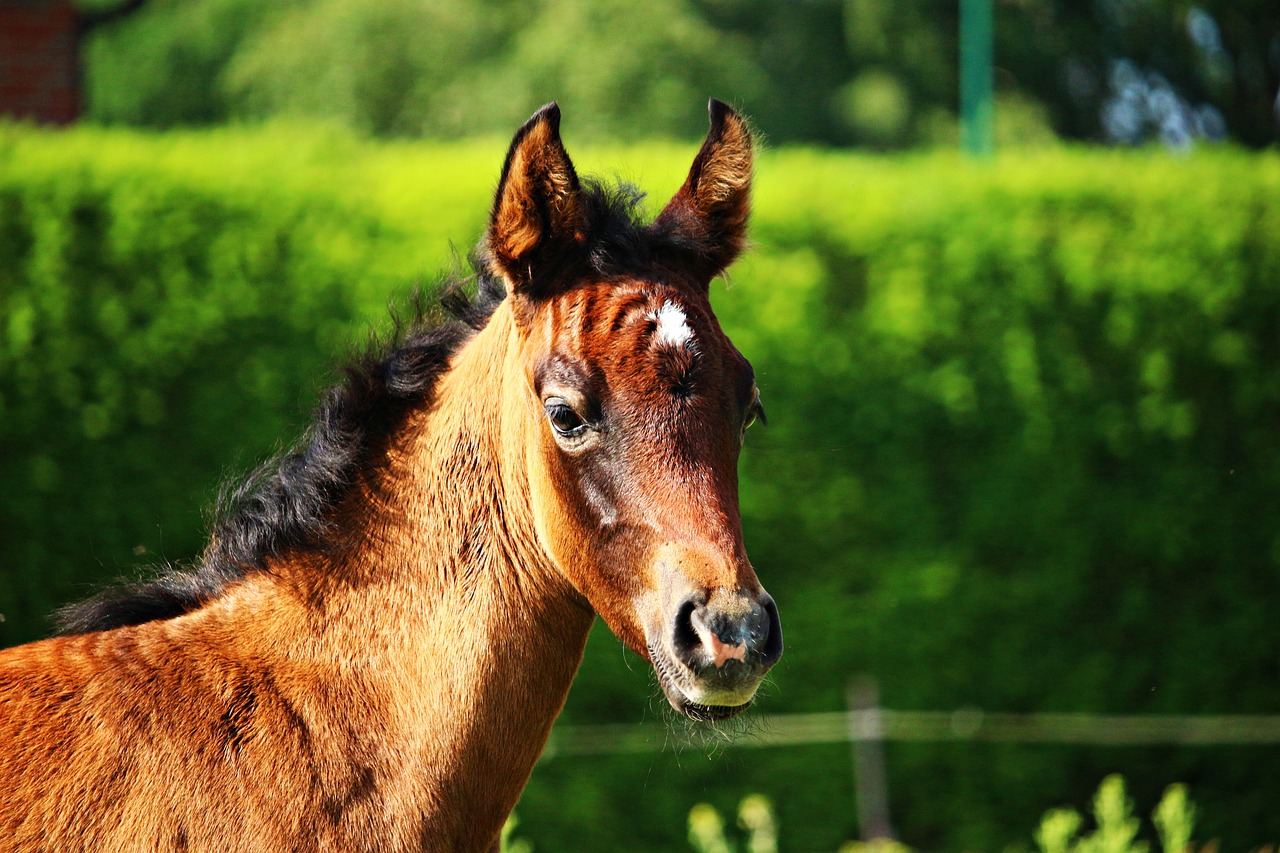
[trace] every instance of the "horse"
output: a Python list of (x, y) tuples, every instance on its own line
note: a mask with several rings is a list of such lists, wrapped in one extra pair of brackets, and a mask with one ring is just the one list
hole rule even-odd
[(710, 307), (708, 288), (744, 248), (754, 154), (751, 128), (732, 108), (712, 100), (709, 131), (682, 186), (654, 220), (644, 223), (635, 189), (579, 178), (561, 140), (559, 107), (544, 106), (516, 133), (507, 154), (473, 272), (417, 315), (351, 366), (320, 404), (303, 438), (228, 493), (206, 547), (193, 563), (105, 590), (62, 611), (59, 634), (0, 654), (0, 836), (9, 850), (493, 851), (565, 700), (595, 616), (649, 663), (670, 706), (693, 720), (724, 720), (746, 709), (783, 647), (777, 607), (761, 585), (743, 546), (736, 467), (746, 429), (764, 414), (751, 366), (722, 331)]

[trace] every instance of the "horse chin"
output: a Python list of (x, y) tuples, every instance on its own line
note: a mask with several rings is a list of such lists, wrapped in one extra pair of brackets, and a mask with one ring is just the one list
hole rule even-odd
[(664, 656), (657, 653), (650, 647), (650, 655), (661, 688), (669, 704), (684, 717), (694, 722), (716, 722), (732, 718), (747, 710), (754, 703), (754, 696), (739, 704), (703, 704), (692, 700), (677, 683), (671, 672), (671, 665)]
[(667, 693), (668, 702), (681, 714), (693, 722), (716, 722), (725, 720), (735, 717), (745, 711), (753, 704), (753, 700), (749, 700), (745, 703), (735, 706), (703, 705), (695, 703), (683, 697), (676, 698)]

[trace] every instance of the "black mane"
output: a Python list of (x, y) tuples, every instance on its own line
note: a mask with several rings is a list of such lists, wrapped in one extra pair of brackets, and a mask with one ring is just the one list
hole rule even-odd
[[(415, 298), (409, 322), (398, 322), (388, 342), (376, 343), (343, 372), (343, 380), (327, 393), (298, 445), (261, 465), (243, 481), (223, 490), (209, 546), (191, 567), (168, 567), (153, 578), (117, 584), (86, 600), (63, 607), (54, 617), (58, 634), (80, 634), (175, 617), (203, 606), (236, 580), (265, 569), (270, 560), (298, 550), (323, 549), (335, 535), (334, 508), (375, 464), (379, 453), (410, 411), (429, 404), (438, 380), (459, 348), (485, 324), (505, 295), (504, 286), (483, 261), (472, 258), (472, 275), (442, 281), (438, 308)], [(642, 225), (637, 218), (642, 195), (627, 184), (608, 186), (585, 180), (582, 193), (588, 220), (588, 263), (591, 273), (606, 279), (627, 270), (638, 271), (699, 249), (673, 229)], [(465, 292), (474, 281), (475, 297)]]

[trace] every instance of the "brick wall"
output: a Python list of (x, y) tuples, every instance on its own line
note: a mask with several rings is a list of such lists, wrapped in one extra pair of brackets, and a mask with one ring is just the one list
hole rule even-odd
[(76, 120), (81, 104), (76, 35), (76, 11), (69, 0), (0, 0), (0, 115), (37, 120), (43, 123), (66, 124)]

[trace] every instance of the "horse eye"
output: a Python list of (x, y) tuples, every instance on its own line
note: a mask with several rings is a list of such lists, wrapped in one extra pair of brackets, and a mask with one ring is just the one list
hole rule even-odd
[(742, 428), (742, 432), (744, 437), (747, 430), (759, 422), (767, 424), (767, 419), (758, 395), (757, 395), (748, 409)]
[(549, 400), (544, 407), (545, 413), (552, 427), (560, 436), (570, 438), (578, 437), (586, 430), (587, 426), (585, 422), (572, 407), (559, 400)]

